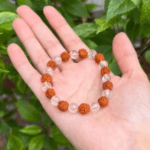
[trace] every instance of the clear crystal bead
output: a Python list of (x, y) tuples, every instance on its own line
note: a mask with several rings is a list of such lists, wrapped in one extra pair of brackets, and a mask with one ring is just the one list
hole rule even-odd
[(102, 76), (102, 81), (105, 82), (106, 82), (111, 79), (110, 74), (104, 74), (106, 75)]
[(54, 59), (54, 60), (56, 63), (57, 64), (61, 64), (62, 62), (62, 58), (60, 56), (56, 56)]
[(88, 52), (88, 56), (90, 59), (94, 59), (96, 54), (98, 53), (94, 50), (89, 50)]
[(105, 60), (101, 61), (100, 61), (99, 65), (102, 69), (102, 67), (108, 66), (108, 62)]
[(99, 103), (93, 102), (95, 103), (92, 103), (90, 107), (91, 107), (91, 111), (95, 111), (94, 112), (99, 110), (100, 108), (100, 107)]
[(72, 50), (70, 53), (72, 59), (77, 59), (78, 57), (78, 52), (76, 50)]
[(51, 104), (54, 106), (58, 106), (58, 104), (60, 100), (60, 98), (56, 96), (53, 96), (51, 99)]
[(112, 91), (108, 90), (104, 90), (102, 93), (102, 96), (104, 96), (108, 98), (111, 98), (112, 96)]
[(51, 83), (47, 82), (44, 82), (42, 88), (43, 91), (47, 91), (48, 88), (52, 88), (52, 87)]
[(54, 74), (53, 73), (53, 69), (50, 67), (48, 67), (46, 68), (44, 73), (48, 73), (50, 75)]
[(72, 113), (76, 113), (78, 110), (78, 105), (74, 103), (70, 103), (72, 104), (69, 104), (68, 111)]

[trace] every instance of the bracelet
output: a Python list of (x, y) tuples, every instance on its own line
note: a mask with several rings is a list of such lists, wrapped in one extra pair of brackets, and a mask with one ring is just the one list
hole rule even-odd
[[(98, 53), (94, 50), (89, 50), (88, 53), (85, 49), (81, 49), (77, 52), (76, 50), (71, 51), (70, 53), (66, 52), (64, 52), (60, 55), (62, 56), (57, 56), (53, 59), (55, 60), (50, 60), (47, 64), (47, 68), (46, 68), (44, 73), (41, 78), (41, 80), (43, 84), (42, 90), (44, 91), (47, 98), (51, 100), (51, 104), (54, 106), (57, 106), (59, 110), (63, 111), (67, 111), (67, 110), (72, 113), (74, 113), (78, 112), (82, 114), (86, 114), (90, 112), (90, 110), (93, 112), (99, 111), (100, 107), (104, 107), (107, 106), (112, 95), (112, 90), (113, 86), (112, 82), (110, 82), (111, 77), (110, 76), (110, 72), (111, 72), (108, 66), (108, 64), (106, 60), (104, 60), (104, 58), (103, 54), (100, 53), (96, 54)], [(65, 62), (69, 61), (70, 57), (74, 60), (78, 58), (84, 59), (87, 58), (94, 59), (96, 63), (100, 65), (101, 70), (100, 72), (102, 76), (103, 86), (103, 90), (102, 95), (98, 100), (98, 102), (94, 102), (90, 105), (86, 103), (83, 103), (78, 106), (76, 103), (68, 103), (67, 101), (63, 100), (60, 99), (56, 94), (53, 88), (52, 87), (52, 76), (53, 72), (58, 66), (60, 64), (63, 62)]]

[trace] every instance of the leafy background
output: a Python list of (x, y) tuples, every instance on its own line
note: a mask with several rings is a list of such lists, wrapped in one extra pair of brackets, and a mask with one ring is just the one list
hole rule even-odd
[(7, 46), (11, 43), (16, 43), (25, 51), (23, 46), (16, 35), (12, 27), (12, 21), (19, 17), (16, 13), (16, 8), (21, 5), (27, 5), (33, 9), (42, 19), (46, 23), (49, 28), (51, 28), (43, 15), (43, 7), (47, 5), (52, 5), (62, 14), (73, 29), (91, 49), (95, 49), (99, 52), (103, 53), (109, 64), (110, 69), (117, 75), (121, 76), (121, 73), (115, 60), (112, 51), (112, 43), (113, 37), (119, 32), (124, 30), (133, 43), (138, 55), (141, 65), (150, 79), (150, 38), (149, 40), (150, 32), (150, 0), (105, 0), (105, 10), (99, 18), (92, 18), (92, 10), (98, 7), (96, 4), (87, 4), (85, 0), (16, 0), (13, 4), (5, 0), (1, 0), (0, 3), (0, 86), (0, 148), (4, 150), (45, 150), (59, 150), (57, 149), (75, 150), (75, 149), (59, 130), (52, 120), (48, 116), (45, 112), (37, 99), (21, 78), (14, 68), (7, 54)]

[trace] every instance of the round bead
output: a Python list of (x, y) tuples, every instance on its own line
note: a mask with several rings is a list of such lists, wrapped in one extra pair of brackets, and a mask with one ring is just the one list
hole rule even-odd
[(101, 74), (102, 76), (106, 74), (110, 74), (110, 69), (107, 67), (103, 67), (101, 70)]
[(88, 104), (82, 103), (78, 108), (79, 113), (84, 114), (86, 114), (90, 112), (90, 106)]
[(104, 58), (103, 54), (99, 53), (100, 54), (96, 54), (95, 57), (95, 62), (99, 64), (100, 61), (104, 60)]
[(68, 110), (68, 104), (69, 106), (68, 102), (64, 101), (59, 101), (58, 106), (58, 107), (61, 111), (65, 111)]
[(105, 60), (101, 61), (100, 61), (99, 65), (102, 69), (102, 67), (107, 67), (108, 66), (108, 62)]
[(48, 73), (50, 75), (54, 74), (53, 73), (53, 69), (49, 67), (46, 68), (44, 73)]
[(48, 82), (52, 83), (52, 77), (47, 73), (45, 74), (43, 74), (41, 78), (41, 81), (44, 82)]
[(51, 104), (54, 106), (58, 106), (58, 104), (60, 100), (60, 98), (56, 96), (53, 96), (51, 99)]
[(105, 82), (111, 79), (111, 78), (110, 74), (104, 74), (106, 75), (102, 76), (102, 81)]
[(47, 67), (51, 67), (54, 71), (57, 67), (57, 65), (55, 61), (50, 60), (47, 64)]
[(51, 88), (47, 89), (47, 90), (45, 94), (47, 98), (51, 99), (55, 94), (55, 93), (54, 89), (49, 89)]
[(52, 88), (52, 87), (51, 83), (48, 82), (44, 82), (44, 84), (42, 88), (43, 91), (47, 91), (48, 88)]
[(70, 53), (72, 59), (77, 59), (78, 57), (78, 52), (76, 50), (72, 50)]
[(68, 109), (68, 111), (72, 113), (76, 113), (78, 110), (78, 105), (74, 103), (70, 103)]
[(90, 59), (94, 59), (96, 54), (98, 53), (94, 50), (89, 50), (88, 52), (88, 56)]
[(60, 56), (56, 56), (54, 59), (57, 65), (62, 63), (62, 58)]
[(105, 90), (102, 92), (102, 96), (104, 96), (108, 98), (111, 98), (112, 94), (113, 93), (109, 90)]
[(88, 56), (88, 52), (84, 49), (80, 49), (78, 52), (80, 58), (83, 59), (87, 57)]
[(100, 105), (100, 106), (104, 107), (108, 105), (109, 99), (107, 97), (103, 96), (99, 98), (98, 102)]
[(91, 104), (91, 111), (95, 112), (99, 110), (100, 108), (100, 107), (99, 103), (95, 103), (95, 102)]
[(70, 57), (70, 54), (67, 52), (63, 52), (61, 55), (62, 61), (65, 62), (69, 61)]
[(107, 89), (112, 90), (113, 86), (113, 83), (109, 81), (105, 82), (103, 84), (103, 89), (106, 90)]

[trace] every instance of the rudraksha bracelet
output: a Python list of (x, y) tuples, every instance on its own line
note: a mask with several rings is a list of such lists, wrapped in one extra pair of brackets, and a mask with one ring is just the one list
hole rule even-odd
[[(74, 50), (69, 53), (68, 52), (64, 52), (59, 56), (55, 57), (54, 60), (50, 60), (47, 64), (47, 67), (44, 74), (42, 75), (41, 80), (44, 85), (43, 84), (42, 90), (45, 91), (45, 94), (48, 99), (50, 99), (52, 105), (56, 106), (59, 110), (63, 111), (67, 111), (67, 110), (72, 113), (74, 113), (78, 112), (82, 114), (86, 114), (90, 112), (90, 110), (94, 112), (98, 111), (101, 108), (99, 107), (103, 107), (107, 106), (112, 95), (112, 90), (113, 86), (112, 82), (110, 82), (111, 77), (110, 76), (110, 72), (111, 72), (108, 66), (108, 64), (106, 60), (104, 60), (104, 58), (103, 54), (100, 53), (96, 54), (98, 53), (94, 50), (92, 50), (86, 51), (85, 49), (81, 49), (77, 52), (78, 51)], [(53, 72), (58, 66), (60, 64), (63, 62), (67, 62), (71, 58), (75, 60), (75, 59), (79, 58), (83, 59), (87, 58), (94, 59), (96, 63), (100, 65), (101, 70), (100, 72), (102, 76), (103, 86), (103, 90), (102, 95), (98, 100), (97, 102), (93, 102), (92, 104), (85, 103), (81, 103), (79, 106), (75, 103), (70, 103), (64, 100), (61, 100), (56, 94), (53, 88), (52, 87), (52, 76)]]

